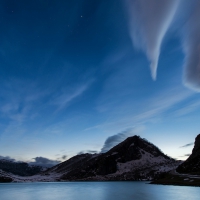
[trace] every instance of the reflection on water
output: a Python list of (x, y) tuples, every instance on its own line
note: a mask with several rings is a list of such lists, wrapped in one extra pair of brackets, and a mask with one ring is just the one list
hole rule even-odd
[(80, 200), (84, 199), (89, 200), (139, 200), (184, 200), (188, 199), (193, 200), (200, 200), (200, 189), (197, 187), (171, 186), (151, 185), (144, 182), (68, 182), (66, 183), (18, 183), (4, 184), (0, 184), (0, 200), (64, 200)]

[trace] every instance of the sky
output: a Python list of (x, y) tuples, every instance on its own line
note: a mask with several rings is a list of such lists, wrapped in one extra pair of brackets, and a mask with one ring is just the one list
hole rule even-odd
[(191, 152), (196, 135), (200, 133), (200, 30), (200, 1), (196, 0), (185, 1), (175, 0), (117, 0), (56, 0), (28, 0), (0, 0), (0, 7), (0, 119), (0, 158), (36, 163), (51, 162), (60, 162), (80, 153), (94, 153), (105, 152), (129, 136), (138, 135), (156, 145), (166, 154), (177, 159), (186, 159)]

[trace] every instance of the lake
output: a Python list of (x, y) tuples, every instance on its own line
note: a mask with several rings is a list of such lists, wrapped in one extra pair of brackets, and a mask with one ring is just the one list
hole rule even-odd
[(153, 185), (147, 184), (147, 182), (60, 182), (44, 183), (38, 182), (40, 183), (14, 183), (0, 184), (0, 200), (84, 200), (82, 199), (91, 200), (154, 200), (184, 200), (188, 199), (193, 200), (200, 200), (200, 187), (173, 186)]

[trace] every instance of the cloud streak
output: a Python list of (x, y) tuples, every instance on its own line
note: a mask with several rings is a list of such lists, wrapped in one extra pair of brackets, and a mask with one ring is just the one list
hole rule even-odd
[(64, 108), (72, 101), (83, 94), (89, 87), (92, 82), (93, 81), (89, 81), (89, 82), (83, 84), (78, 87), (76, 87), (72, 89), (69, 90), (71, 91), (64, 90), (58, 95), (57, 95), (52, 103), (53, 104), (57, 105), (58, 106), (58, 110), (56, 111), (62, 110)]
[(186, 144), (180, 147), (181, 148), (185, 148), (191, 146), (195, 145), (193, 144), (195, 143), (189, 143), (187, 144)]
[(186, 154), (183, 156), (188, 156), (188, 157), (192, 154)]
[(172, 21), (178, 6), (180, 0), (147, 0), (149, 1), (143, 0), (127, 0), (129, 10), (130, 18), (129, 24), (130, 26), (130, 34), (133, 44), (137, 47), (145, 52), (150, 62), (151, 75), (154, 80), (156, 79), (156, 74), (161, 45), (164, 37)]

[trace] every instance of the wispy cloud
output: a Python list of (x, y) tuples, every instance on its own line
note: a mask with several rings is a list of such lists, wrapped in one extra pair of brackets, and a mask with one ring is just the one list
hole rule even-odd
[[(145, 122), (150, 122), (154, 121), (159, 118), (159, 121), (163, 117), (165, 113), (171, 110), (172, 114), (174, 114), (173, 108), (178, 106), (178, 105), (194, 95), (195, 94), (191, 91), (180, 87), (176, 87), (172, 88), (169, 88), (154, 95), (150, 98), (141, 100), (140, 102), (134, 105), (132, 102), (123, 104), (117, 105), (117, 111), (116, 108), (113, 114), (112, 112), (112, 118), (106, 120), (106, 122), (101, 124), (96, 125), (96, 126), (89, 127), (84, 131), (90, 131), (93, 129), (99, 129), (113, 127), (118, 128), (118, 130), (121, 128), (125, 129), (125, 127), (131, 127), (134, 125), (141, 125), (147, 123)], [(135, 112), (128, 112), (132, 110)]]
[(200, 102), (198, 101), (196, 102), (192, 102), (188, 105), (183, 106), (185, 107), (180, 108), (176, 111), (175, 112), (176, 115), (179, 116), (187, 115), (187, 114), (197, 110), (198, 109), (200, 109)]
[(71, 102), (75, 99), (83, 94), (89, 87), (92, 82), (93, 81), (89, 81), (89, 82), (82, 84), (80, 86), (69, 88), (71, 89), (63, 89), (63, 91), (58, 94), (51, 103), (57, 106), (58, 107), (57, 111), (61, 110), (67, 106), (68, 106), (70, 102)]
[(37, 102), (46, 95), (46, 91), (41, 91), (38, 87), (36, 83), (32, 81), (29, 81), (14, 79), (2, 83), (4, 87), (1, 87), (0, 94), (1, 99), (0, 114), (3, 118), (8, 118), (8, 119), (22, 123), (25, 119), (30, 117), (30, 118), (34, 115), (36, 111), (33, 109), (36, 103)]
[(172, 89), (170, 89), (149, 100), (144, 108), (144, 111), (134, 117), (135, 121), (144, 121), (162, 114), (170, 109), (174, 106), (180, 103), (193, 95), (194, 94), (189, 91), (182, 90), (178, 87)]
[(189, 147), (194, 145), (194, 143), (190, 143), (186, 144), (180, 147), (180, 148), (184, 148)]
[(185, 154), (181, 156), (177, 156), (180, 157), (188, 157), (192, 154)]
[(130, 17), (129, 26), (130, 24), (130, 35), (132, 39), (133, 45), (145, 51), (150, 62), (150, 67), (153, 80), (156, 79), (156, 74), (161, 45), (164, 37), (172, 21), (178, 6), (180, 0), (147, 0), (149, 1), (143, 0), (127, 0)]
[(190, 156), (192, 154), (186, 154), (183, 156)]

